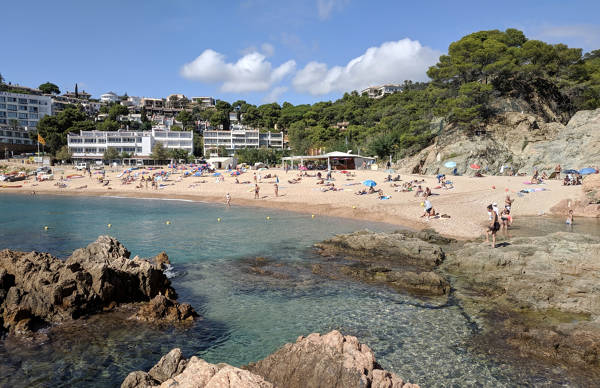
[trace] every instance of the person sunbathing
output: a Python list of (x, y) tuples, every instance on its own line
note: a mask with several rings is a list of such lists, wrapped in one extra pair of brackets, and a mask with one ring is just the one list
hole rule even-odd
[(372, 194), (376, 192), (375, 191), (373, 187), (369, 187), (368, 194)]
[(415, 197), (423, 196), (424, 192), (421, 186), (419, 185), (417, 188), (415, 195)]
[(367, 190), (365, 189), (360, 189), (362, 190), (357, 190), (359, 191), (355, 192), (355, 195), (365, 195), (367, 194)]

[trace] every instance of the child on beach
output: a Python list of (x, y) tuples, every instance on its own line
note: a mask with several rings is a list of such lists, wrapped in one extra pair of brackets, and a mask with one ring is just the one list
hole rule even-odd
[(226, 203), (227, 207), (230, 207), (231, 198), (230, 193), (227, 193), (226, 196)]
[(427, 218), (427, 220), (429, 220), (431, 216), (435, 216), (437, 214), (436, 213), (432, 206), (431, 202), (430, 202), (428, 197), (425, 197), (424, 204), (425, 209), (424, 214), (420, 217), (422, 218), (426, 216)]
[(566, 224), (572, 226), (574, 221), (573, 211), (571, 208), (568, 212), (568, 215), (566, 220)]
[(278, 185), (276, 182), (274, 185), (274, 191), (275, 197), (278, 197)]

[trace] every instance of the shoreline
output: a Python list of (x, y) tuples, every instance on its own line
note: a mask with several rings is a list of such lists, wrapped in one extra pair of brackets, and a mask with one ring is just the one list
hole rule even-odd
[[(158, 190), (138, 186), (140, 173), (151, 174), (161, 170), (145, 171), (140, 169), (132, 172), (138, 178), (129, 184), (121, 184), (122, 170), (107, 170), (106, 177), (110, 182), (107, 188), (98, 181), (99, 174), (81, 177), (81, 172), (69, 167), (54, 167), (55, 180), (40, 182), (29, 180), (9, 184), (20, 188), (0, 188), (0, 193), (28, 195), (33, 191), (40, 195), (54, 195), (187, 200), (225, 205), (225, 194), (230, 193), (232, 206), (240, 206), (284, 210), (304, 214), (310, 214), (384, 223), (414, 230), (432, 228), (442, 235), (461, 240), (477, 239), (483, 235), (488, 219), (486, 206), (496, 201), (502, 209), (507, 193), (514, 201), (511, 212), (514, 217), (554, 214), (551, 209), (560, 202), (575, 203), (583, 197), (582, 186), (562, 186), (561, 180), (547, 181), (542, 185), (528, 185), (525, 177), (491, 176), (476, 178), (465, 176), (454, 176), (446, 178), (453, 181), (454, 188), (449, 190), (440, 189), (436, 177), (408, 174), (401, 174), (401, 181), (397, 184), (415, 180), (424, 188), (429, 187), (432, 191), (431, 201), (436, 212), (447, 217), (427, 220), (423, 216), (423, 197), (416, 197), (414, 191), (408, 192), (395, 191), (394, 182), (385, 182), (388, 172), (372, 170), (357, 170), (347, 175), (334, 170), (333, 177), (336, 191), (323, 191), (327, 186), (318, 184), (315, 176), (303, 177), (296, 183), (290, 181), (298, 177), (298, 170), (287, 173), (280, 169), (271, 169), (264, 171), (248, 171), (239, 176), (240, 184), (233, 183), (235, 178), (222, 171), (224, 181), (218, 183), (214, 176), (184, 177), (182, 170), (161, 169), (172, 173), (168, 180), (158, 182), (165, 185)], [(379, 200), (376, 194), (354, 195), (357, 190), (364, 188), (362, 181), (369, 179), (377, 181), (376, 189), (382, 189), (388, 200)], [(259, 199), (253, 199), (253, 174), (259, 175), (257, 182), (261, 190)], [(80, 177), (64, 181), (66, 188), (57, 187), (58, 177), (68, 177), (74, 174)], [(274, 196), (275, 173), (279, 178), (279, 197)], [(259, 179), (261, 175), (271, 174), (269, 178)], [(531, 189), (530, 193), (522, 193), (522, 189)]]

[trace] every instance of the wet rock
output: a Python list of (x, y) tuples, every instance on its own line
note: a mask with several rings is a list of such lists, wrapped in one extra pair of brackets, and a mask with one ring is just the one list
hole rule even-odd
[(487, 315), (492, 318), (482, 322), (493, 329), (497, 330), (513, 344), (529, 354), (587, 366), (600, 367), (600, 351), (597, 340), (600, 335), (600, 239), (596, 237), (560, 232), (541, 237), (513, 238), (507, 246), (491, 249), (487, 244), (468, 243), (462, 248), (450, 254), (442, 267), (457, 279), (452, 283), (456, 290), (455, 294), (463, 307), (473, 317)]
[[(16, 334), (25, 334), (52, 323), (60, 323), (112, 308), (121, 303), (144, 302), (160, 294), (175, 298), (175, 293), (163, 272), (148, 261), (139, 258), (129, 259), (130, 253), (116, 239), (106, 236), (102, 236), (85, 248), (77, 249), (65, 262), (47, 253), (2, 250), (0, 254), (0, 314), (4, 330)], [(189, 316), (183, 310), (180, 315)]]
[(339, 331), (333, 331), (325, 335), (314, 333), (306, 337), (299, 337), (295, 344), (287, 344), (275, 353), (260, 361), (248, 365), (245, 369), (262, 376), (277, 387), (299, 388), (303, 387), (344, 388), (373, 386), (374, 381), (380, 387), (402, 387), (407, 386), (397, 375), (381, 370), (375, 360), (374, 354), (367, 345), (360, 344), (355, 336), (343, 336)]
[[(150, 386), (170, 387), (253, 388), (302, 388), (306, 387), (317, 388), (344, 388), (361, 387), (384, 388), (418, 388), (418, 385), (406, 383), (395, 374), (381, 369), (376, 362), (373, 353), (367, 345), (360, 344), (356, 337), (344, 336), (336, 330), (324, 335), (314, 333), (306, 337), (299, 337), (296, 343), (284, 345), (280, 350), (262, 360), (239, 369), (226, 364), (211, 364), (194, 356), (189, 359), (180, 373), (182, 359), (180, 349), (174, 349), (147, 373), (141, 371), (133, 372), (123, 381), (122, 388), (138, 388)], [(161, 375), (153, 374), (153, 370), (164, 369), (167, 364), (166, 373)], [(162, 380), (167, 374), (173, 374), (168, 380)]]
[(384, 283), (394, 288), (418, 294), (429, 295), (448, 295), (450, 288), (449, 282), (442, 276), (432, 271), (420, 272), (392, 270), (386, 267), (363, 265), (341, 266), (341, 272), (358, 280), (366, 282), (377, 283)]
[(323, 255), (334, 255), (346, 254), (354, 258), (384, 259), (399, 264), (414, 265), (426, 269), (431, 269), (441, 264), (445, 256), (444, 251), (438, 246), (403, 232), (389, 233), (377, 233), (364, 230), (348, 234), (338, 235), (328, 240), (315, 244)]
[(192, 322), (198, 315), (190, 305), (186, 303), (181, 304), (174, 300), (170, 299), (163, 295), (157, 295), (149, 302), (141, 307), (133, 317), (135, 319), (148, 322), (156, 323), (171, 322), (169, 323), (182, 322)]
[(171, 263), (170, 262), (168, 255), (163, 251), (154, 257), (151, 261), (152, 262), (153, 262), (156, 267), (162, 270), (166, 269)]

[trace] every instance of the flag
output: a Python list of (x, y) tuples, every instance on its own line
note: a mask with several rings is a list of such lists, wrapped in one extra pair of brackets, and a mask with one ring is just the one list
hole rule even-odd
[(41, 143), (43, 145), (47, 144), (46, 143), (44, 138), (39, 134), (38, 135), (38, 139), (37, 137), (38, 143)]

